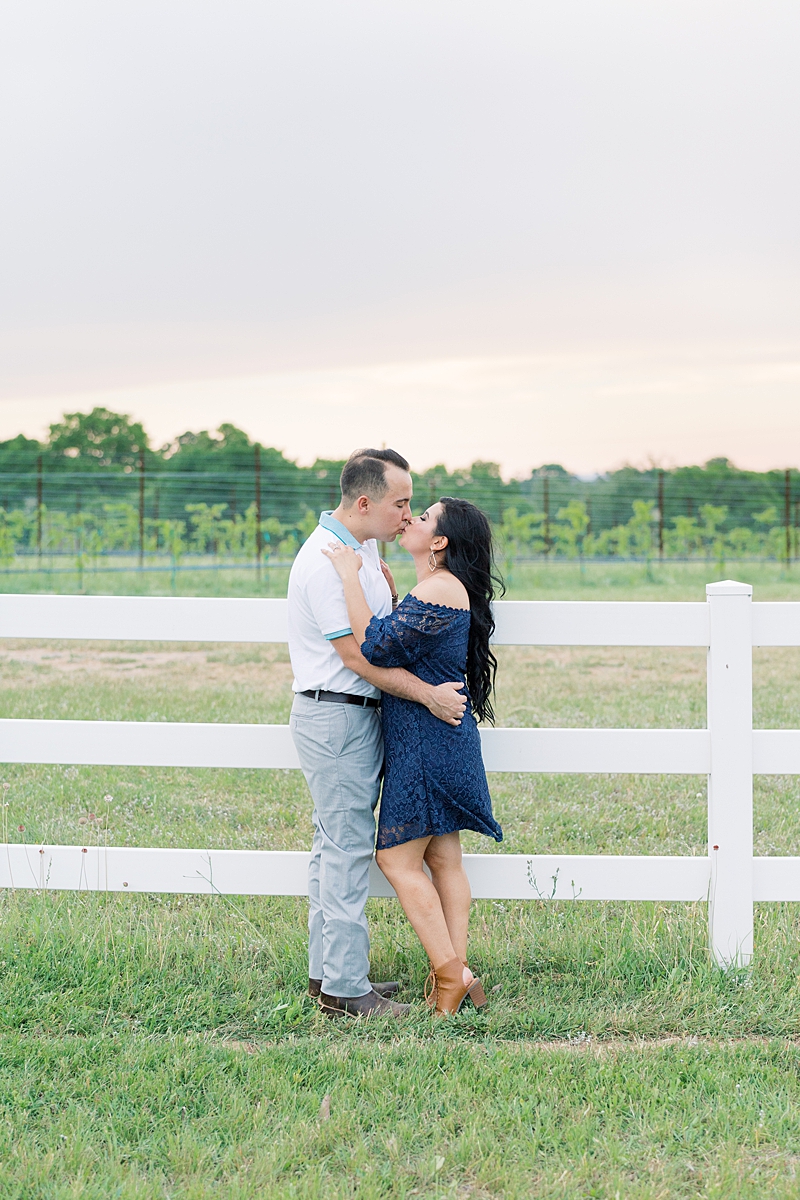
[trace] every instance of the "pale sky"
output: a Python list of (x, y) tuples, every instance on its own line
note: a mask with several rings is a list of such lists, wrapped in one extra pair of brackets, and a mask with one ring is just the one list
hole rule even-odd
[(144, 420), (155, 441), (229, 420), (304, 462), (371, 443), (396, 445), (419, 466), (494, 458), (510, 475), (551, 460), (583, 473), (652, 460), (669, 466), (725, 454), (744, 467), (800, 465), (800, 314), (798, 212), (800, 208), (800, 7), (795, 0), (563, 0), (559, 4), (502, 0), (313, 0), (139, 0), (110, 5), (99, 0), (8, 0), (0, 17), (0, 435), (39, 435), (62, 411), (106, 403)]

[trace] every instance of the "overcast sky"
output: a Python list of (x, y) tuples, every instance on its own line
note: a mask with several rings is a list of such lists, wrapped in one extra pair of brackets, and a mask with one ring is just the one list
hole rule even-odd
[(800, 463), (800, 296), (798, 281), (800, 189), (800, 7), (795, 0), (662, 0), (457, 1), (153, 0), (7, 0), (0, 17), (0, 437), (39, 433), (65, 409), (109, 402), (144, 419), (158, 443), (184, 430), (231, 420), (304, 461), (381, 439), (396, 444), (421, 465), (492, 457), (515, 473), (549, 460), (586, 472), (630, 461), (687, 462), (725, 453), (743, 465), (766, 467)]

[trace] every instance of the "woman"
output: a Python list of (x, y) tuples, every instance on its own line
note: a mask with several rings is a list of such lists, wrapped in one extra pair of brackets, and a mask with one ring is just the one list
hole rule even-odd
[(484, 989), (467, 965), (467, 935), (471, 892), (462, 863), (459, 830), (470, 829), (502, 841), (502, 830), (493, 817), (476, 720), (494, 720), (491, 698), (497, 664), (489, 645), (494, 626), (490, 605), (494, 594), (489, 521), (477, 507), (462, 499), (444, 497), (406, 527), (399, 540), (414, 560), (418, 584), (388, 618), (373, 617), (357, 577), (362, 561), (352, 548), (332, 543), (328, 554), (342, 579), (351, 627), (365, 658), (376, 666), (404, 666), (431, 684), (464, 678), (469, 701), (462, 723), (454, 728), (436, 719), (423, 706), (385, 694), (383, 700), (385, 771), (377, 838), (377, 863), (393, 887), (432, 964), (433, 992), (428, 1001), (440, 1014), (457, 1012), (468, 994), (477, 1007), (486, 1003)]

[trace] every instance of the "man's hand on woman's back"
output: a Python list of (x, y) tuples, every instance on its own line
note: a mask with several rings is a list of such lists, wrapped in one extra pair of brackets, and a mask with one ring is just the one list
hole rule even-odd
[(460, 725), (466, 706), (466, 696), (463, 690), (463, 683), (457, 682), (446, 682), (431, 688), (431, 697), (426, 706), (434, 716), (448, 724), (454, 726)]
[(452, 726), (460, 725), (466, 706), (466, 696), (463, 682), (448, 682), (438, 685), (428, 684), (403, 668), (386, 668), (374, 667), (362, 656), (359, 645), (352, 633), (334, 639), (332, 644), (346, 666), (381, 690), (396, 696), (422, 704), (437, 718)]

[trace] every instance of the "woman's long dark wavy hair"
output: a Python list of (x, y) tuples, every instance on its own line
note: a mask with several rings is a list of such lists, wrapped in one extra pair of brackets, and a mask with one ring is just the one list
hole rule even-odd
[(440, 498), (442, 509), (437, 522), (436, 535), (448, 538), (442, 563), (465, 587), (469, 596), (471, 617), (466, 676), (473, 710), (479, 721), (495, 722), (492, 697), (497, 667), (497, 661), (489, 646), (495, 627), (491, 604), (496, 594), (504, 595), (504, 584), (494, 568), (491, 527), (487, 516), (472, 503), (464, 499), (444, 496)]

